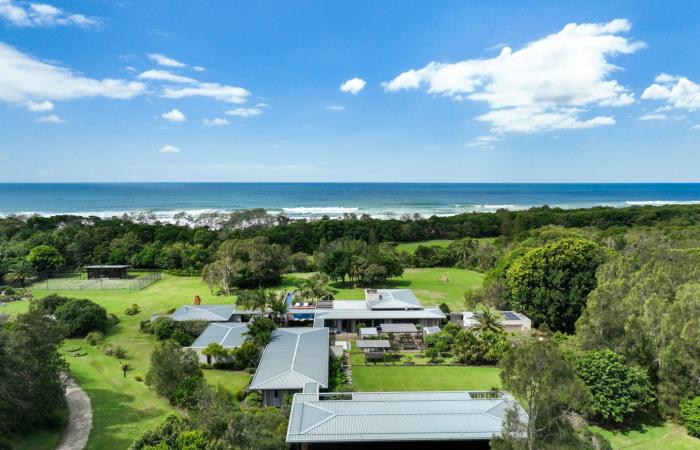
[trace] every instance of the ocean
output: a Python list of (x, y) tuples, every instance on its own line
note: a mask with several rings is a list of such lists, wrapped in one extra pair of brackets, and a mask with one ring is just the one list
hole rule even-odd
[(407, 214), (434, 215), (445, 216), (474, 211), (493, 212), (500, 208), (520, 210), (543, 205), (566, 208), (592, 207), (598, 205), (620, 207), (633, 205), (700, 204), (700, 183), (690, 184), (481, 184), (397, 183), (46, 183), (0, 184), (0, 215), (17, 214), (53, 215), (58, 214), (92, 215), (107, 217), (128, 213), (153, 212), (159, 220), (168, 221), (179, 211), (195, 215), (206, 212), (264, 208), (271, 213), (283, 213), (291, 218), (339, 217), (346, 213), (365, 214), (380, 218), (392, 218)]

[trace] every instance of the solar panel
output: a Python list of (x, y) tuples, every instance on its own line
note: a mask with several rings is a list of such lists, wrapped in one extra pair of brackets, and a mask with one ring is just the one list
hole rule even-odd
[(520, 317), (518, 315), (511, 311), (503, 311), (502, 314), (506, 321), (507, 320), (516, 320), (514, 321), (520, 320)]

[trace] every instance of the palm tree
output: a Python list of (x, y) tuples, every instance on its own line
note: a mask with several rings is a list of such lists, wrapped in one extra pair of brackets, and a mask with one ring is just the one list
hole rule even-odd
[(257, 346), (261, 348), (267, 345), (272, 340), (272, 333), (277, 327), (274, 321), (268, 318), (262, 317), (255, 317), (248, 323), (248, 331), (245, 333), (246, 339), (252, 342)]
[(475, 314), (475, 318), (478, 324), (473, 327), (475, 332), (490, 331), (498, 332), (503, 330), (504, 326), (502, 322), (502, 317), (499, 311), (495, 310), (494, 308), (482, 306)]
[(5, 282), (12, 284), (16, 283), (20, 283), (21, 287), (24, 288), (27, 279), (36, 276), (33, 266), (29, 262), (22, 260), (20, 260), (12, 266), (10, 270), (4, 277)]
[(252, 310), (260, 309), (261, 313), (264, 315), (266, 307), (268, 303), (268, 293), (263, 289), (257, 289), (253, 290), (247, 290), (239, 291), (236, 305)]
[(285, 298), (285, 294), (279, 294), (275, 293), (269, 304), (270, 309), (272, 318), (275, 322), (279, 324), (282, 317), (286, 314), (288, 310), (288, 306)]

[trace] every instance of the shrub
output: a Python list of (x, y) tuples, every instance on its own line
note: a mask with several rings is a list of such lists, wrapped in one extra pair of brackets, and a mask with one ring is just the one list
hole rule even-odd
[(59, 307), (67, 303), (73, 299), (61, 296), (55, 294), (51, 294), (37, 301), (37, 307), (48, 314), (54, 314)]
[(101, 306), (87, 299), (72, 299), (57, 308), (55, 312), (55, 316), (60, 323), (65, 326), (68, 336), (77, 336), (84, 335), (93, 330), (102, 331), (106, 330), (108, 323), (108, 318), (106, 310)]
[(190, 345), (194, 342), (194, 338), (189, 334), (180, 329), (175, 329), (171, 336), (172, 339), (182, 346), (186, 347)]
[(183, 382), (190, 377), (196, 377), (200, 378), (203, 376), (199, 364), (198, 357), (193, 351), (180, 348), (176, 343), (167, 340), (158, 345), (151, 355), (151, 362), (149, 370), (146, 376), (146, 380), (149, 385), (153, 387), (158, 394), (167, 398), (172, 402), (175, 402), (177, 392)]
[(131, 306), (126, 308), (124, 312), (125, 315), (132, 316), (137, 314), (140, 312), (140, 308), (138, 304), (132, 304)]
[(127, 354), (126, 350), (122, 347), (118, 345), (114, 346), (110, 344), (107, 344), (102, 347), (102, 352), (108, 356), (113, 356), (119, 359), (125, 359)]
[(250, 391), (252, 392), (249, 392), (245, 399), (245, 404), (248, 406), (254, 407), (258, 407), (262, 406), (262, 398), (259, 392), (255, 391)]
[(177, 388), (174, 395), (176, 405), (186, 409), (192, 409), (197, 404), (197, 391), (204, 381), (201, 375), (196, 375), (190, 376), (184, 379)]
[(135, 381), (139, 382), (143, 382), (143, 377), (139, 375), (138, 375), (134, 377)]
[(107, 325), (110, 327), (114, 326), (120, 323), (120, 319), (114, 314), (112, 313), (108, 313), (107, 320)]
[(102, 332), (98, 331), (91, 331), (86, 335), (85, 339), (87, 343), (93, 346), (94, 346), (101, 342), (104, 338), (104, 336)]
[(689, 435), (700, 438), (700, 396), (683, 401), (680, 406), (680, 411), (683, 423), (687, 430)]
[(175, 330), (175, 324), (173, 320), (167, 317), (159, 317), (152, 323), (151, 328), (156, 339), (163, 341), (171, 337)]

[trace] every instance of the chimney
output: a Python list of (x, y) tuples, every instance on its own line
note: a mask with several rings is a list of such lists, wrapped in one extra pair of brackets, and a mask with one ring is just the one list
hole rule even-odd
[(194, 304), (196, 305), (200, 305), (201, 303), (201, 299), (199, 295), (195, 295)]

